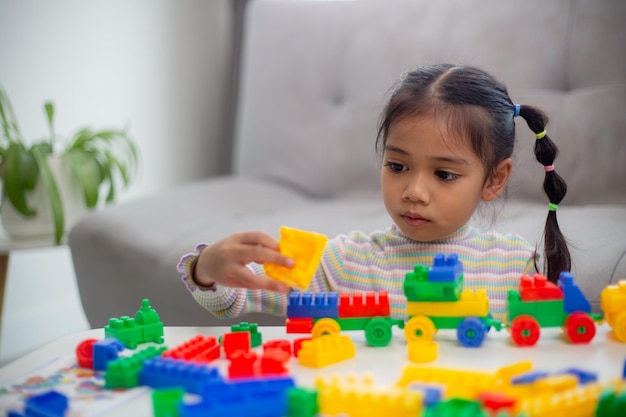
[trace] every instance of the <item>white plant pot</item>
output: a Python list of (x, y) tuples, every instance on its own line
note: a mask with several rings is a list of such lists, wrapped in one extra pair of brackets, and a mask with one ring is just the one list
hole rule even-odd
[[(0, 208), (0, 215), (5, 232), (14, 238), (43, 237), (54, 235), (54, 224), (48, 196), (40, 178), (33, 192), (27, 194), (26, 199), (30, 207), (38, 213), (33, 217), (26, 217), (19, 213), (2, 193), (2, 204)], [(52, 174), (56, 181), (62, 201), (64, 214), (64, 235), (83, 216), (88, 212), (84, 202), (83, 192), (78, 180), (73, 174), (68, 161), (62, 156), (53, 155), (47, 158)]]

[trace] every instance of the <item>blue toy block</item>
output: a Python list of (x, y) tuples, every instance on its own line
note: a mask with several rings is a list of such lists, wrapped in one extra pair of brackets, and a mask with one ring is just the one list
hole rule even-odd
[(263, 378), (249, 378), (217, 384), (208, 384), (204, 386), (206, 391), (199, 394), (203, 399), (200, 403), (192, 404), (183, 404), (181, 411), (181, 417), (203, 417), (209, 415), (230, 415), (264, 417), (283, 417), (287, 411), (288, 401), (287, 390), (295, 386), (293, 378), (286, 376)]
[(458, 254), (451, 254), (446, 258), (444, 254), (440, 253), (434, 256), (433, 263), (428, 272), (428, 282), (454, 282), (462, 276), (463, 272), (463, 267), (462, 262), (458, 260)]
[(8, 417), (64, 417), (69, 406), (69, 402), (67, 396), (53, 390), (27, 398), (25, 402), (25, 406), (24, 415), (16, 411), (11, 411), (8, 413)]
[(564, 309), (565, 313), (570, 314), (576, 312), (582, 312), (591, 313), (591, 304), (585, 295), (574, 281), (573, 275), (569, 272), (564, 271), (559, 274), (558, 286), (562, 289), (564, 296)]
[(144, 362), (143, 367), (139, 373), (139, 384), (155, 388), (164, 388), (183, 387), (186, 392), (197, 394), (204, 390), (206, 385), (218, 383), (222, 383), (223, 379), (216, 367), (211, 367), (207, 365), (190, 362), (178, 359), (159, 357), (154, 357)]
[(440, 402), (443, 396), (443, 392), (445, 387), (442, 385), (431, 383), (426, 383), (412, 382), (408, 387), (409, 390), (414, 391), (419, 391), (423, 393), (423, 398), (422, 402), (425, 407), (428, 407)]
[(549, 373), (545, 371), (531, 371), (533, 372), (528, 372), (518, 376), (511, 379), (511, 383), (515, 385), (516, 384), (530, 384), (536, 382), (537, 380), (545, 378), (549, 376)]
[(580, 385), (582, 385), (593, 382), (596, 382), (598, 378), (597, 374), (587, 371), (575, 368), (570, 368), (558, 373), (561, 374), (570, 374), (576, 376)]
[(113, 338), (107, 338), (96, 342), (93, 346), (93, 366), (94, 370), (102, 371), (106, 371), (108, 362), (118, 358), (118, 353), (124, 350), (125, 347), (123, 343)]
[(322, 292), (313, 295), (311, 292), (291, 292), (289, 295), (289, 302), (287, 308), (287, 318), (339, 318), (339, 313), (338, 293), (334, 292), (330, 292), (326, 293)]
[(624, 364), (622, 375), (622, 379), (625, 380), (626, 380), (626, 361), (625, 359)]

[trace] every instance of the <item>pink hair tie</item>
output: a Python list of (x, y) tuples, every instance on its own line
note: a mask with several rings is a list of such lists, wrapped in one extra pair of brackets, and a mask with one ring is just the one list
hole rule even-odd
[(545, 166), (544, 167), (545, 171), (548, 172), (554, 171), (555, 169), (554, 165), (547, 165)]

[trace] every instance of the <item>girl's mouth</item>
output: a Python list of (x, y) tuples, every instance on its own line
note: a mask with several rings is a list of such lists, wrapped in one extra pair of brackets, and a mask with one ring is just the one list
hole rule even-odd
[(406, 213), (401, 216), (404, 222), (408, 225), (413, 227), (417, 227), (422, 226), (429, 223), (431, 221), (415, 214)]

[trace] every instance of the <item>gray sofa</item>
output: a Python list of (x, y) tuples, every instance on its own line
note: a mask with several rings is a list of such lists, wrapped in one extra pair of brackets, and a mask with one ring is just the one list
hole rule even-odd
[[(108, 208), (85, 217), (70, 233), (69, 240), (82, 303), (91, 326), (102, 327), (108, 318), (137, 311), (141, 298), (148, 297), (166, 325), (221, 325), (242, 320), (220, 321), (197, 305), (183, 285), (175, 267), (182, 254), (192, 251), (197, 242), (212, 242), (238, 230), (263, 229), (277, 236), (281, 224), (332, 235), (356, 229), (370, 231), (391, 224), (379, 197), (378, 161), (374, 148), (377, 121), (390, 85), (405, 71), (419, 64), (445, 61), (484, 67), (505, 81), (514, 101), (543, 107), (552, 118), (548, 130), (561, 149), (556, 166), (568, 183), (570, 191), (558, 210), (560, 224), (571, 245), (576, 279), (597, 310), (600, 291), (608, 284), (626, 276), (626, 29), (626, 2), (619, 0), (571, 0), (503, 2), (498, 0), (325, 1), (262, 0), (250, 2), (246, 10), (235, 134), (232, 143), (233, 171), (227, 176), (200, 179), (166, 192)], [(540, 188), (544, 176), (531, 151), (535, 138), (522, 121), (518, 126), (518, 140), (513, 177), (505, 200), (476, 221), (489, 223), (496, 214), (495, 226), (499, 231), (516, 231), (539, 245), (548, 203)], [(242, 318), (266, 324), (282, 322), (280, 318), (257, 315)]]

